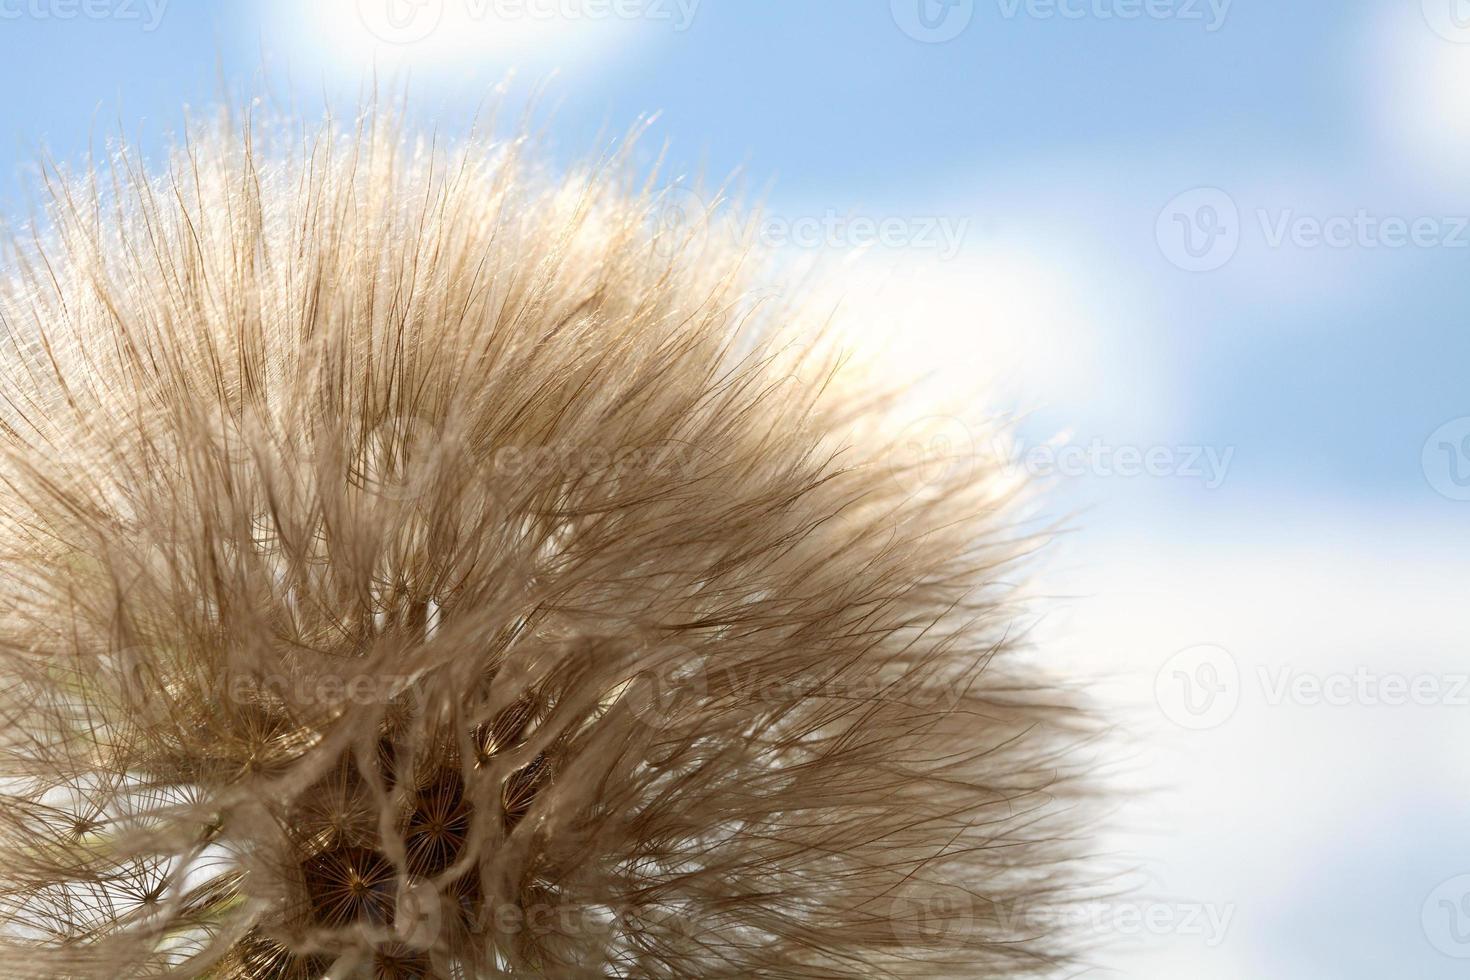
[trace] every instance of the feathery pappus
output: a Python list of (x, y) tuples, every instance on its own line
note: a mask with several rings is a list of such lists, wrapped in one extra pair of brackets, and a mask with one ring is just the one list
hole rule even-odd
[(659, 221), (668, 192), (637, 178), (624, 154), (560, 174), (540, 163), (533, 142), (472, 135), (447, 148), (414, 138), (376, 110), (351, 127), (266, 125), (225, 117), (180, 143), (156, 170), (126, 149), (79, 175), (48, 169), (49, 212), (33, 231), (11, 237), (0, 296), (0, 976), (34, 978), (149, 977), (286, 978), (1041, 976), (1065, 960), (1069, 939), (1016, 911), (1063, 900), (1075, 883), (1076, 746), (1090, 725), (1065, 688), (1020, 657), (1012, 570), (1030, 545), (1013, 518), (1016, 489), (997, 468), (922, 458), (891, 421), (892, 392), (836, 353), (822, 320), (765, 289), (759, 251), (700, 231), (703, 214)]

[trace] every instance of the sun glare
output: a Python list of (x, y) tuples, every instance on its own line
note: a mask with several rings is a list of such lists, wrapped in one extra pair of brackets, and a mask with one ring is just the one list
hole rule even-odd
[(368, 65), (382, 69), (411, 68), (417, 73), (482, 66), (493, 67), (502, 61), (536, 69), (577, 67), (635, 36), (638, 18), (622, 15), (617, 4), (573, 3), (566, 0), (318, 0), (310, 5), (278, 0), (276, 17), (282, 36), (295, 39), (294, 47), (334, 66), (356, 72)]

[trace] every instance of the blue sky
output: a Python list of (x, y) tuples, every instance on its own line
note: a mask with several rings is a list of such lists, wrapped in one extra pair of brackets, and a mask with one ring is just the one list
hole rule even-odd
[[(1168, 375), (1171, 435), (1083, 404), (1042, 411), (1042, 423), (1122, 442), (1176, 435), (1240, 446), (1238, 486), (1426, 505), (1418, 450), (1431, 430), (1462, 413), (1461, 371), (1470, 343), (1456, 316), (1470, 298), (1469, 247), (1391, 250), (1263, 248), (1259, 207), (1322, 219), (1363, 209), (1407, 218), (1470, 215), (1470, 194), (1443, 177), (1466, 147), (1394, 125), (1395, 97), (1446, 86), (1431, 61), (1470, 91), (1469, 50), (1435, 36), (1417, 0), (1372, 3), (1154, 0), (1161, 15), (1123, 19), (1130, 0), (953, 0), (970, 20), (948, 43), (921, 43), (900, 30), (889, 0), (644, 0), (639, 20), (580, 24), (572, 41), (548, 27), (513, 43), (469, 44), (447, 54), (428, 43), (374, 46), (353, 0), (199, 2), (172, 0), (6, 0), (0, 7), (6, 160), (0, 190), (11, 214), (23, 209), (20, 177), (41, 145), (70, 160), (121, 124), (148, 144), (177, 123), (180, 104), (208, 105), (224, 76), (235, 91), (295, 89), (308, 106), (324, 90), (351, 94), (374, 62), (385, 77), (407, 68), (418, 114), (455, 129), (508, 69), (519, 68), (522, 92), (558, 69), (547, 91), (551, 136), (569, 156), (597, 148), (643, 113), (661, 112), (650, 146), (667, 139), (676, 168), (719, 176), (739, 168), (777, 210), (949, 216), (968, 222), (966, 244), (999, 251), (1023, 239), (1059, 280), (1079, 282), (1078, 319), (1098, 308), (1090, 329), (1120, 387), (1152, 386), (1133, 376), (1141, 359)], [(1182, 272), (1160, 255), (1153, 220), (1177, 192), (1217, 185), (1237, 199), (1246, 227), (1240, 257), (1211, 274)], [(420, 0), (461, 8), (491, 34), (484, 0)], [(1445, 98), (1444, 112), (1470, 114), (1468, 96)]]
[[(1054, 624), (1076, 663), (1114, 678), (1120, 703), (1149, 702), (1159, 665), (1190, 643), (1225, 643), (1240, 664), (1447, 671), (1466, 662), (1462, 617), (1444, 581), (1464, 581), (1465, 558), (1445, 542), (1463, 534), (1470, 504), (1456, 498), (1455, 465), (1470, 473), (1470, 383), (1470, 178), (1470, 3), (1452, 0), (625, 0), (635, 17), (532, 18), (512, 11), (582, 4), (569, 0), (0, 0), (0, 213), (22, 220), (38, 150), (72, 161), (119, 128), (153, 148), (178, 122), (182, 105), (209, 106), (221, 90), (351, 106), (367, 72), (410, 79), (410, 117), (454, 133), (511, 68), (513, 100), (544, 83), (546, 130), (563, 160), (603, 149), (641, 115), (660, 113), (644, 149), (670, 144), (671, 175), (740, 172), (787, 233), (804, 219), (848, 221), (815, 247), (863, 297), (853, 302), (907, 366), (938, 369), (948, 391), (981, 382), (989, 408), (1026, 410), (1022, 439), (1164, 450), (1169, 472), (1130, 478), (1094, 464), (1051, 483), (1059, 508), (1083, 512), (1075, 539), (1059, 549), (1053, 592), (1087, 597)], [(1178, 891), (1241, 905), (1238, 931), (1218, 949), (1167, 935), (1120, 966), (1124, 976), (1452, 977), (1463, 966), (1422, 934), (1419, 899), (1470, 861), (1462, 846), (1470, 733), (1449, 708), (1416, 713), (1358, 704), (1329, 717), (1298, 704), (1194, 734), (1188, 763), (1157, 762), (1206, 829), (1139, 846)], [(898, 223), (909, 238), (846, 260), (855, 216)], [(1218, 482), (1181, 472), (1184, 452), (1230, 452)], [(1221, 868), (1208, 855), (1245, 825), (1255, 848)], [(1280, 780), (1243, 762), (1296, 757), (1312, 776)], [(949, 252), (924, 245), (922, 229), (939, 222), (962, 232)], [(1290, 812), (1320, 829), (1296, 836), (1276, 826)], [(380, 37), (392, 10), (407, 17), (395, 44)], [(1231, 809), (1254, 793), (1259, 827)], [(1180, 236), (1208, 245), (1196, 271)], [(887, 291), (870, 299), (860, 290), (881, 277)], [(1386, 808), (1373, 780), (1395, 788)]]

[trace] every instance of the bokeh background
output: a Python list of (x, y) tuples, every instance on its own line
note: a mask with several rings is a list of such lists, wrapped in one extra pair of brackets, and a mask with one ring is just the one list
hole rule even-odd
[[(640, 117), (658, 112), (640, 152), (697, 203), (725, 178), (766, 204), (758, 235), (796, 262), (816, 261), (898, 365), (933, 372), (932, 389), (1018, 420), (1005, 462), (1037, 476), (1067, 528), (1034, 571), (1049, 610), (1037, 630), (1038, 649), (1110, 705), (1121, 737), (1108, 768), (1136, 792), (1120, 798), (1105, 847), (1136, 872), (1136, 895), (1075, 911), (1103, 945), (1085, 976), (1102, 978), (1445, 978), (1470, 976), (1470, 561), (1470, 3), (1465, 0), (247, 0), (0, 0), (0, 214), (21, 227), (35, 208), (39, 158), (78, 162), (118, 133), (154, 152), (181, 126), (182, 110), (242, 95), (315, 114), (328, 102), (350, 113), (368, 91), (407, 92), (410, 121), (453, 136), (502, 82), (511, 107), (541, 93), (537, 124), (562, 160), (604, 151)], [(956, 413), (915, 429), (943, 466), (993, 448)]]

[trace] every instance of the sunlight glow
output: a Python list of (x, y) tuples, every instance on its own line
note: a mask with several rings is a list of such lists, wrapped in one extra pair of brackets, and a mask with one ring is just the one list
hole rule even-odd
[(411, 68), (416, 74), (473, 67), (523, 67), (543, 69), (578, 66), (642, 35), (685, 30), (692, 21), (694, 0), (654, 3), (649, 0), (316, 0), (309, 4), (277, 0), (277, 28), (297, 52), (325, 59), (330, 67), (357, 72), (369, 66), (384, 70)]

